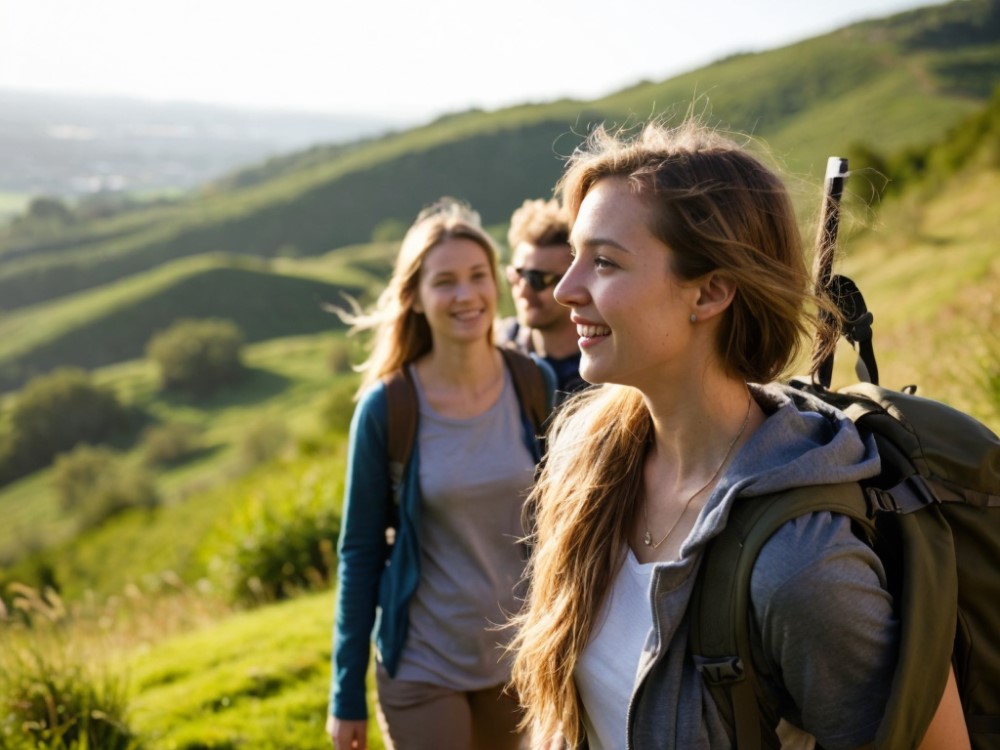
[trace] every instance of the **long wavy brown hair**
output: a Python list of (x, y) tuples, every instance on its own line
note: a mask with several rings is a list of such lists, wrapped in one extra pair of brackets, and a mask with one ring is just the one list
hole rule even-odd
[[(792, 362), (818, 319), (807, 311), (807, 302), (828, 309), (828, 303), (813, 298), (794, 210), (782, 181), (743, 146), (691, 120), (673, 129), (659, 123), (647, 124), (635, 138), (598, 128), (570, 160), (557, 189), (574, 220), (588, 191), (602, 178), (624, 178), (648, 209), (653, 234), (672, 250), (673, 271), (687, 281), (721, 268), (735, 281), (736, 293), (717, 332), (716, 353), (726, 372), (752, 382), (768, 382), (779, 376)], [(552, 424), (547, 455), (528, 503), (533, 554), (528, 567), (528, 599), (513, 623), (518, 630), (511, 645), (514, 655), (512, 684), (526, 709), (525, 723), (542, 739), (561, 731), (572, 748), (583, 739), (580, 706), (573, 675), (578, 659), (589, 641), (604, 599), (625, 557), (628, 530), (638, 501), (644, 458), (653, 433), (652, 419), (639, 392), (627, 386), (603, 385), (571, 399)]]

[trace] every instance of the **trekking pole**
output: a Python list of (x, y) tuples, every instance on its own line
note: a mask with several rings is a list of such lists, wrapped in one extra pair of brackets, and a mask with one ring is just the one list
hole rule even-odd
[[(833, 265), (840, 219), (840, 204), (848, 169), (848, 159), (839, 157), (830, 157), (827, 164), (821, 213), (813, 271), (814, 291), (817, 297), (828, 298), (832, 297)], [(839, 334), (833, 316), (822, 308), (819, 313), (820, 326), (814, 344), (813, 358), (814, 368), (812, 375), (813, 381), (828, 389), (831, 384), (835, 344)]]

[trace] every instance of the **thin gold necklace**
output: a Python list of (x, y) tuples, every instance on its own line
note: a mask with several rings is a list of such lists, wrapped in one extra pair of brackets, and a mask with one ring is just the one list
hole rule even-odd
[(729, 445), (721, 463), (707, 482), (683, 503), (681, 511), (664, 535), (659, 541), (654, 543), (650, 529), (648, 514), (648, 494), (643, 503), (643, 511), (646, 528), (643, 541), (646, 546), (656, 549), (667, 539), (676, 527), (692, 501), (703, 492), (716, 480), (729, 458), (735, 445), (744, 433), (749, 421), (752, 400), (748, 390), (747, 395), (747, 411), (740, 429)]

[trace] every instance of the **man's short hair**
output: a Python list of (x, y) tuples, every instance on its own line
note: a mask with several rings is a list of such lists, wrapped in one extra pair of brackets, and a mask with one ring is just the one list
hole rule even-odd
[(512, 214), (508, 236), (509, 247), (513, 249), (522, 242), (537, 246), (561, 245), (568, 244), (570, 229), (569, 215), (556, 198), (547, 201), (540, 199), (533, 200), (528, 199)]

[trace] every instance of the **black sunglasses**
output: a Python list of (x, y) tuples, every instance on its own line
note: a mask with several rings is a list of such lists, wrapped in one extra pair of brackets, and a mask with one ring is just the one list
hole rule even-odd
[(562, 274), (551, 272), (546, 272), (534, 269), (517, 268), (512, 266), (508, 266), (508, 279), (511, 284), (515, 283), (518, 277), (525, 280), (533, 291), (540, 292), (557, 284), (562, 279)]

